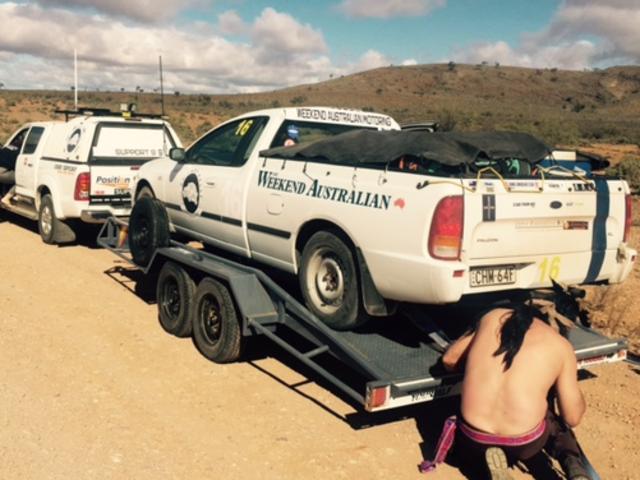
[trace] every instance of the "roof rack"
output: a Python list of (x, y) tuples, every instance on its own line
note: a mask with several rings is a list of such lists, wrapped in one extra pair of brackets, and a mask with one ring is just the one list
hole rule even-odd
[(168, 118), (162, 114), (142, 113), (128, 110), (126, 111), (112, 111), (106, 108), (86, 107), (78, 107), (77, 110), (55, 110), (54, 113), (65, 115), (65, 121), (68, 121), (70, 117), (81, 116), (89, 116), (104, 117), (111, 116), (124, 117), (125, 119), (138, 118), (161, 119)]

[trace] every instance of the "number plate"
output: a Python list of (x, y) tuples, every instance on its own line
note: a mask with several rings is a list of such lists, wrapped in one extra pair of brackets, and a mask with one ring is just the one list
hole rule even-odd
[(469, 275), (471, 287), (478, 287), (513, 284), (516, 283), (516, 269), (514, 265), (502, 265), (504, 266), (489, 267), (471, 268)]

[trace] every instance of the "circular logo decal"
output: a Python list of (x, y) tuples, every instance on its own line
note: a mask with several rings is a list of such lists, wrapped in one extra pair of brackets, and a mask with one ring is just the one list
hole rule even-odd
[(71, 153), (78, 147), (81, 136), (81, 130), (79, 129), (75, 129), (72, 133), (67, 140), (67, 153)]
[(183, 202), (187, 211), (190, 213), (194, 213), (197, 211), (199, 204), (199, 186), (198, 177), (194, 174), (189, 174), (185, 179), (182, 190), (182, 194)]
[(553, 209), (558, 209), (562, 207), (562, 202), (558, 201), (553, 201), (550, 203), (550, 207)]

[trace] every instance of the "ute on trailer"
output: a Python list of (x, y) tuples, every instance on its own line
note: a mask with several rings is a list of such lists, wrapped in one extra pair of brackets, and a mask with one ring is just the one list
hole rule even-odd
[(168, 229), (230, 252), (297, 275), (305, 303), (317, 317), (336, 329), (353, 329), (371, 316), (390, 316), (399, 302), (427, 304), (452, 304), (467, 296), (507, 290), (551, 287), (551, 278), (567, 284), (623, 281), (631, 270), (636, 254), (626, 243), (631, 217), (630, 189), (624, 180), (573, 171), (554, 160), (551, 148), (531, 135), (510, 132), (476, 133), (441, 133), (422, 128), (400, 130), (396, 122), (383, 114), (316, 107), (254, 111), (219, 125), (185, 150), (173, 149), (170, 156), (144, 164), (135, 188), (134, 198), (154, 197), (161, 201), (163, 214), (142, 206), (133, 210), (130, 225), (133, 260), (146, 265), (155, 249), (169, 243)]
[(70, 223), (76, 219), (91, 223), (104, 222), (110, 215), (127, 216), (131, 207), (130, 189), (141, 165), (150, 159), (167, 154), (171, 148), (180, 147), (180, 141), (168, 122), (158, 115), (136, 113), (129, 110), (118, 112), (94, 108), (81, 108), (77, 110), (56, 112), (65, 115), (65, 121), (34, 122), (24, 125), (14, 133), (0, 152), (0, 207), (36, 221), (41, 237), (47, 243), (61, 243), (75, 240), (75, 235)]

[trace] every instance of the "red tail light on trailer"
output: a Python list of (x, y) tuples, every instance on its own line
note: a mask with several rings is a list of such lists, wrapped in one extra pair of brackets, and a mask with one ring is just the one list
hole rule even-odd
[(628, 193), (625, 197), (625, 225), (624, 230), (623, 241), (627, 242), (629, 235), (632, 224), (632, 196)]
[(464, 212), (464, 202), (462, 194), (453, 196), (448, 196), (441, 199), (436, 208), (433, 217), (430, 230), (428, 245), (429, 253), (433, 258), (445, 260), (459, 260), (462, 245)]
[(79, 174), (76, 180), (74, 192), (74, 200), (79, 201), (89, 201), (91, 180), (89, 171)]

